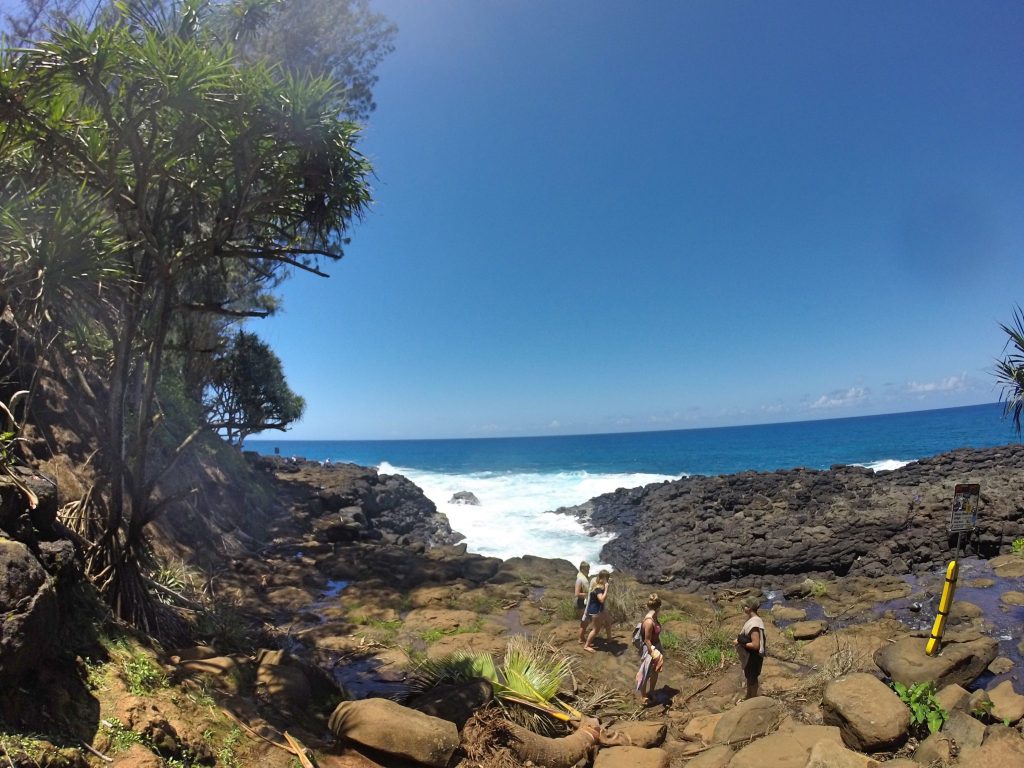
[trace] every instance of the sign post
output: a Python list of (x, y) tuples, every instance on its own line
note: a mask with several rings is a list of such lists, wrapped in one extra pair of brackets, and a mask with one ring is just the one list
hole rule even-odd
[(955, 592), (958, 573), (958, 567), (962, 549), (963, 533), (973, 531), (976, 526), (980, 495), (980, 484), (957, 484), (954, 488), (954, 495), (948, 532), (957, 534), (955, 557), (948, 566), (936, 617), (930, 637), (926, 645), (926, 655), (933, 656), (939, 652), (946, 618), (949, 613)]

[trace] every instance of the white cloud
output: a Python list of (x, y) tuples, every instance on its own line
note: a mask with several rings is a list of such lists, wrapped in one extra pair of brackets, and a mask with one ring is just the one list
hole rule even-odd
[(968, 378), (966, 372), (958, 376), (951, 376), (938, 381), (928, 382), (923, 382), (911, 381), (906, 383), (905, 388), (908, 393), (915, 394), (945, 393), (966, 391), (968, 388)]
[(810, 408), (815, 409), (828, 409), (845, 407), (862, 401), (866, 399), (868, 395), (868, 390), (863, 387), (852, 387), (843, 391), (835, 391), (826, 395), (820, 396), (817, 400), (810, 404)]
[(550, 422), (547, 426), (548, 429), (558, 429), (562, 426), (559, 420), (555, 419)]

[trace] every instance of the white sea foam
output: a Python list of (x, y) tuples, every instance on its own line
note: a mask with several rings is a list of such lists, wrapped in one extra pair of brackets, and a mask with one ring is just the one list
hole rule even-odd
[[(593, 474), (585, 472), (535, 473), (492, 473), (446, 474), (390, 465), (385, 461), (378, 468), (381, 473), (400, 474), (413, 481), (449, 520), (452, 528), (465, 535), (468, 551), (505, 559), (528, 554), (552, 558), (563, 558), (575, 563), (585, 559), (600, 568), (600, 549), (614, 537), (609, 534), (588, 535), (575, 516), (547, 513), (560, 507), (580, 504), (596, 496), (622, 488), (628, 488), (679, 478), (652, 474)], [(470, 491), (480, 500), (480, 505), (452, 504), (448, 501), (459, 491)]]
[(910, 460), (885, 459), (861, 464), (857, 464), (854, 466), (862, 466), (875, 472), (896, 470), (913, 462)]

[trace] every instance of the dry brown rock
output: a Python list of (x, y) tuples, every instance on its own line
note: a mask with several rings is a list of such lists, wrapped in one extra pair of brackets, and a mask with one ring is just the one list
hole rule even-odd
[(791, 607), (779, 604), (775, 604), (771, 610), (771, 616), (776, 621), (801, 621), (805, 619), (807, 614), (805, 609)]
[(985, 725), (975, 718), (964, 711), (953, 711), (943, 725), (942, 732), (950, 736), (963, 751), (974, 749), (982, 745), (985, 734)]
[(970, 693), (961, 686), (956, 684), (950, 684), (937, 691), (935, 698), (938, 704), (948, 713), (952, 713), (954, 710), (961, 709), (965, 706)]
[(855, 673), (830, 682), (825, 689), (822, 703), (824, 723), (839, 727), (845, 743), (856, 750), (867, 752), (888, 751), (897, 748), (906, 741), (911, 714), (908, 708), (891, 689), (874, 676), (864, 673)]
[(813, 639), (825, 633), (828, 627), (828, 623), (823, 620), (814, 620), (812, 621), (800, 621), (793, 624), (787, 628), (794, 640), (808, 640)]
[(844, 748), (838, 727), (802, 725), (796, 726), (789, 730), (778, 732), (749, 744), (737, 753), (729, 764), (729, 768), (765, 768), (769, 765), (773, 768), (806, 768), (811, 752), (817, 744), (823, 740), (833, 745), (836, 750)]
[(981, 747), (970, 752), (968, 765), (972, 768), (1024, 768), (1024, 740), (1019, 733), (1007, 727), (1001, 726), (988, 726), (985, 740)]
[(953, 682), (965, 686), (977, 679), (994, 659), (998, 651), (998, 643), (995, 639), (980, 636), (975, 639), (963, 642), (950, 641), (943, 644), (941, 655), (932, 657), (925, 655), (926, 638), (903, 637), (894, 643), (883, 646), (874, 655), (874, 661), (889, 677), (908, 686), (920, 681), (934, 681), (938, 689)]
[(594, 768), (669, 768), (670, 760), (669, 753), (660, 748), (646, 749), (640, 747), (626, 746), (615, 746), (601, 749), (598, 753), (594, 763)]
[(668, 726), (663, 722), (649, 721), (626, 721), (617, 724), (608, 729), (608, 733), (613, 736), (621, 734), (621, 744), (645, 748), (659, 747), (665, 740)]
[(340, 703), (330, 717), (328, 727), (337, 736), (398, 757), (441, 768), (447, 764), (459, 743), (459, 733), (454, 723), (427, 715), (381, 697)]
[(705, 744), (711, 743), (713, 739), (715, 729), (719, 721), (722, 717), (722, 713), (717, 713), (713, 714), (703, 714), (694, 716), (683, 728), (683, 735), (688, 740), (699, 741)]
[(929, 735), (917, 748), (914, 753), (914, 761), (927, 766), (934, 764), (945, 765), (952, 761), (955, 751), (954, 743), (948, 734), (937, 732)]
[(991, 712), (992, 716), (998, 720), (1011, 723), (1015, 723), (1024, 718), (1024, 696), (1017, 694), (1010, 680), (1006, 680), (988, 691), (993, 706)]
[(867, 756), (836, 745), (828, 739), (824, 739), (813, 746), (805, 768), (877, 768), (883, 764)]
[(781, 703), (769, 697), (759, 696), (739, 703), (732, 709), (724, 713), (715, 727), (712, 740), (715, 744), (735, 744), (770, 733), (782, 722), (785, 712)]
[(727, 768), (732, 759), (734, 754), (732, 748), (726, 745), (718, 745), (699, 755), (686, 764), (686, 768)]

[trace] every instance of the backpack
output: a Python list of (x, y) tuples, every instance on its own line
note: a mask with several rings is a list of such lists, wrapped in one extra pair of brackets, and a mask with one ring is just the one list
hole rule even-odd
[(645, 646), (643, 635), (643, 620), (637, 624), (632, 635), (632, 645), (636, 648), (637, 652), (642, 654)]

